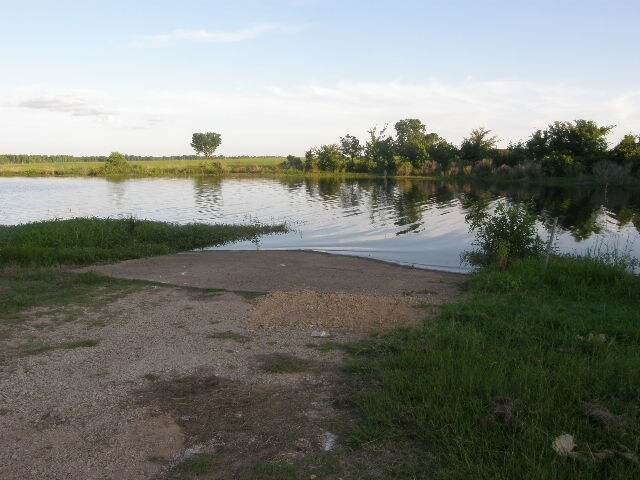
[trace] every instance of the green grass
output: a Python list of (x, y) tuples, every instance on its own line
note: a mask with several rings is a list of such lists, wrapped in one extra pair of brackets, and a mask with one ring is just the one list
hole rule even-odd
[(264, 296), (268, 294), (267, 292), (253, 291), (234, 290), (233, 293), (234, 293), (242, 297), (247, 300), (253, 300), (260, 297)]
[(286, 159), (283, 157), (242, 157), (238, 158), (223, 158), (187, 160), (168, 160), (128, 161), (125, 168), (116, 170), (106, 167), (106, 163), (97, 161), (19, 163), (0, 164), (0, 176), (128, 176), (135, 177), (216, 175), (232, 173), (268, 173), (279, 170), (279, 165)]
[(165, 478), (169, 480), (183, 480), (196, 478), (200, 475), (204, 475), (212, 472), (216, 461), (216, 456), (212, 454), (201, 454), (183, 460), (178, 464), (170, 469), (167, 473)]
[(296, 480), (313, 478), (322, 479), (328, 478), (332, 479), (345, 478), (341, 476), (343, 469), (340, 463), (338, 454), (331, 453), (327, 454), (309, 453), (305, 458), (290, 463), (286, 462), (272, 460), (261, 463), (249, 477), (252, 480)]
[(308, 369), (309, 365), (308, 361), (289, 354), (276, 353), (276, 354), (265, 355), (262, 359), (261, 369), (267, 373), (293, 373), (305, 371)]
[[(403, 467), (385, 466), (387, 478), (505, 479), (617, 479), (640, 478), (640, 466), (620, 456), (597, 462), (588, 451), (640, 452), (640, 278), (588, 259), (554, 258), (545, 274), (539, 261), (522, 262), (510, 270), (485, 269), (473, 275), (468, 294), (461, 301), (445, 307), (438, 321), (421, 328), (403, 329), (368, 342), (347, 369), (356, 385), (353, 400), (361, 419), (350, 439), (351, 446), (391, 452), (405, 460)], [(560, 459), (551, 447), (554, 437), (568, 432), (575, 437), (581, 460)], [(597, 422), (587, 414), (585, 403), (596, 404), (625, 419), (623, 429)], [(413, 456), (407, 465), (405, 453), (395, 446), (406, 444), (418, 446), (424, 454)]]
[(70, 350), (80, 348), (87, 348), (96, 346), (99, 342), (97, 340), (89, 339), (83, 340), (70, 342), (59, 345), (39, 345), (29, 344), (19, 349), (18, 355), (23, 357), (39, 355), (45, 353), (55, 350), (64, 349)]
[(36, 266), (64, 264), (88, 264), (113, 261), (179, 252), (242, 240), (252, 239), (264, 234), (286, 232), (285, 225), (268, 226), (264, 225), (224, 225), (188, 224), (184, 225), (144, 220), (126, 219), (77, 218), (68, 220), (57, 220), (10, 226), (0, 226), (0, 266), (12, 264)]
[(142, 282), (110, 278), (92, 273), (77, 274), (63, 271), (54, 268), (40, 269), (5, 267), (0, 270), (0, 287), (2, 291), (0, 298), (0, 325), (18, 323), (20, 319), (19, 313), (24, 310), (37, 307), (56, 308), (66, 308), (72, 305), (76, 307), (87, 306), (100, 306), (117, 296), (146, 284)]
[(98, 340), (90, 339), (85, 339), (87, 340), (82, 340), (65, 343), (62, 348), (67, 349), (88, 348), (96, 346), (99, 342)]
[(349, 352), (351, 350), (351, 346), (347, 344), (339, 342), (331, 341), (328, 341), (320, 343), (308, 343), (304, 345), (308, 348), (315, 349), (322, 352), (326, 352), (336, 350), (341, 350)]

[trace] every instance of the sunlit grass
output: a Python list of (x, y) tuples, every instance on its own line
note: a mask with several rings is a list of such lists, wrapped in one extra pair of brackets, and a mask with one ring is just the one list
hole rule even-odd
[(77, 218), (68, 220), (57, 220), (9, 226), (0, 226), (0, 265), (14, 264), (36, 266), (63, 264), (88, 264), (166, 254), (224, 244), (235, 241), (254, 239), (261, 235), (286, 231), (285, 225), (227, 225), (187, 224), (183, 225), (145, 220), (126, 219)]
[[(640, 315), (640, 279), (619, 268), (606, 266), (593, 259), (554, 258), (544, 274), (541, 262), (533, 260), (520, 263), (510, 270), (486, 269), (473, 276), (467, 297), (445, 308), (438, 321), (422, 328), (404, 329), (365, 344), (360, 358), (347, 368), (365, 392), (355, 394), (354, 402), (362, 418), (351, 438), (351, 445), (394, 452), (398, 445), (419, 445), (423, 452), (397, 469), (390, 463), (388, 478), (493, 478), (562, 479), (639, 478), (640, 466), (622, 454), (638, 453), (640, 445)], [(551, 447), (554, 437), (566, 433), (573, 435), (578, 445), (579, 460), (561, 459)], [(590, 418), (586, 407), (593, 403), (621, 418), (622, 427)], [(604, 461), (598, 461), (593, 452), (613, 451)], [(408, 458), (401, 450), (394, 455)]]
[[(160, 176), (207, 175), (225, 173), (267, 173), (278, 169), (279, 165), (284, 161), (284, 157), (241, 157), (237, 158), (222, 158), (187, 160), (165, 160), (131, 161), (127, 162), (125, 171), (111, 171), (105, 167), (105, 162), (57, 162), (6, 164), (0, 164), (0, 176), (112, 176), (116, 175), (131, 176)], [(218, 163), (223, 170), (212, 169), (214, 162)]]

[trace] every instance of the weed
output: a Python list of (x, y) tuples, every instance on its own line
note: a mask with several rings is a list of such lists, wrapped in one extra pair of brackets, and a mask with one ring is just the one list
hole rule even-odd
[[(198, 455), (183, 460), (178, 464), (169, 470), (166, 477), (169, 480), (176, 480), (188, 478), (192, 478), (191, 475), (201, 475), (211, 473), (216, 461), (216, 456), (212, 454), (204, 454)], [(184, 474), (190, 475), (186, 477)]]
[(327, 341), (319, 344), (311, 343), (307, 343), (305, 346), (309, 348), (313, 348), (319, 351), (325, 352), (335, 350), (342, 350), (346, 351), (350, 348), (347, 344), (336, 342), (331, 341)]
[(251, 291), (234, 291), (232, 292), (248, 300), (254, 300), (252, 299), (258, 298), (262, 296), (267, 295), (267, 292)]
[(271, 373), (292, 373), (306, 371), (310, 363), (308, 361), (288, 354), (280, 353), (274, 353), (276, 354), (266, 355), (262, 357), (262, 363), (261, 368), (264, 372)]
[(20, 351), (20, 356), (26, 357), (27, 356), (33, 356), (52, 351), (58, 348), (52, 345), (35, 345), (37, 346), (30, 345)]
[(512, 264), (515, 259), (539, 256), (543, 250), (543, 242), (536, 232), (536, 216), (523, 204), (508, 205), (501, 201), (496, 207), (493, 215), (489, 215), (482, 207), (475, 207), (465, 218), (469, 225), (469, 229), (476, 232), (476, 237), (473, 244), (479, 247), (479, 251), (463, 253), (462, 258), (469, 263), (477, 265), (484, 265), (495, 264), (503, 268)]
[(87, 340), (82, 340), (71, 342), (69, 342), (63, 345), (63, 349), (68, 349), (87, 348), (96, 346), (99, 342), (98, 340), (90, 339), (85, 339)]
[(37, 307), (70, 309), (69, 305), (78, 306), (91, 306), (100, 307), (109, 302), (114, 296), (123, 294), (145, 286), (145, 282), (115, 279), (91, 273), (76, 274), (55, 269), (29, 268), (0, 268), (0, 281), (10, 286), (0, 297), (0, 309), (4, 314), (0, 320), (0, 324), (13, 324), (20, 323), (24, 317), (20, 312)]

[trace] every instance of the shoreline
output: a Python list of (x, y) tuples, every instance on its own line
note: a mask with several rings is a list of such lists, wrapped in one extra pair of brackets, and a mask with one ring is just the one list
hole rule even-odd
[[(276, 165), (239, 165), (223, 166), (222, 171), (217, 167), (213, 167), (204, 161), (187, 161), (182, 165), (171, 162), (165, 166), (148, 166), (152, 161), (132, 161), (131, 170), (122, 172), (112, 171), (105, 171), (104, 163), (96, 162), (23, 163), (19, 164), (0, 164), (0, 178), (102, 178), (108, 180), (120, 180), (154, 178), (229, 178), (320, 179), (363, 180), (371, 179), (413, 180), (460, 183), (468, 182), (484, 184), (511, 185), (534, 185), (550, 187), (605, 187), (604, 183), (596, 176), (574, 177), (528, 177), (514, 178), (498, 175), (457, 175), (453, 176), (433, 175), (386, 175), (378, 173), (338, 172), (317, 171), (309, 172), (293, 170), (284, 170)], [(607, 183), (608, 185), (624, 188), (640, 188), (640, 183), (636, 181)]]

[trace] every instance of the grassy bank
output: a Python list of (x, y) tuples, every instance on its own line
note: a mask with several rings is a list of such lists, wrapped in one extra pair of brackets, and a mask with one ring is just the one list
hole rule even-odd
[(10, 226), (0, 226), (0, 265), (13, 265), (42, 266), (62, 264), (87, 264), (120, 260), (172, 253), (228, 243), (236, 241), (252, 239), (265, 234), (286, 232), (285, 225), (223, 225), (188, 224), (184, 225), (133, 219), (115, 219), (77, 218), (68, 220), (57, 220)]
[[(128, 161), (126, 169), (115, 169), (107, 167), (104, 162), (92, 161), (74, 162), (12, 163), (0, 164), (0, 177), (92, 177), (125, 178), (181, 177), (227, 176), (257, 175), (266, 177), (325, 178), (356, 179), (386, 177), (379, 173), (368, 173), (313, 171), (309, 172), (280, 167), (284, 158), (276, 157), (249, 157), (209, 160), (160, 160)], [(470, 173), (452, 176), (433, 174), (418, 176), (412, 175), (398, 176), (387, 176), (387, 178), (417, 179), (422, 180), (455, 182), (460, 181), (470, 181), (487, 184), (522, 185), (539, 185), (561, 187), (601, 185), (605, 183), (602, 179), (594, 176), (566, 177), (534, 177), (514, 178), (503, 175), (491, 175)], [(637, 188), (639, 183), (631, 181), (623, 183), (626, 187)]]
[(117, 176), (138, 177), (215, 175), (233, 173), (268, 173), (277, 170), (284, 159), (280, 157), (242, 157), (238, 158), (218, 158), (211, 160), (198, 159), (194, 160), (164, 160), (128, 161), (125, 169), (116, 170), (112, 169), (104, 162), (95, 161), (87, 162), (81, 161), (30, 163), (12, 163), (0, 164), (0, 176), (29, 176), (33, 177), (48, 176)]
[[(364, 344), (348, 371), (356, 386), (353, 401), (361, 418), (350, 440), (353, 447), (373, 451), (385, 478), (510, 479), (564, 479), (639, 478), (640, 437), (640, 278), (591, 260), (555, 258), (543, 274), (541, 262), (533, 260), (520, 263), (510, 270), (487, 269), (473, 275), (465, 299), (446, 307), (438, 320), (425, 327), (401, 330)], [(551, 448), (555, 437), (571, 433), (578, 446), (570, 458), (562, 458)]]

